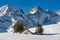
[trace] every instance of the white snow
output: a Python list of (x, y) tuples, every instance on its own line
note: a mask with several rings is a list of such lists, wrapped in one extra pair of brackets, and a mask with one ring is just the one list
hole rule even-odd
[(21, 34), (9, 33), (0, 33), (0, 40), (60, 40), (60, 35), (33, 35), (25, 34)]
[(53, 25), (49, 25), (43, 26), (44, 30), (44, 33), (54, 34), (58, 33), (59, 35), (60, 31), (60, 24), (51, 24)]
[(30, 11), (30, 14), (34, 14), (36, 11), (37, 10), (33, 11), (34, 10)]
[(8, 8), (8, 6), (6, 5), (0, 8), (0, 16), (3, 16), (6, 12)]
[(12, 24), (9, 28), (8, 30), (7, 28), (7, 32), (12, 33), (14, 32), (14, 27), (13, 29), (14, 24), (18, 23), (17, 22), (12, 16)]
[[(44, 32), (42, 33), (49, 34), (59, 34), (60, 32), (60, 24), (50, 24), (52, 25), (47, 25), (43, 26)], [(29, 29), (29, 30), (34, 33), (36, 29), (36, 27), (32, 28)]]
[(34, 14), (38, 9), (36, 7), (28, 12), (31, 14)]
[(11, 27), (10, 26), (8, 30), (7, 28), (7, 32), (9, 33), (13, 33), (14, 31), (15, 30)]
[(32, 28), (29, 28), (29, 29), (32, 33), (36, 33), (35, 32), (36, 27)]
[[(0, 33), (0, 40), (60, 40), (60, 24), (53, 24), (51, 25), (47, 25), (43, 26), (44, 30), (43, 34), (45, 35), (35, 35), (25, 34), (13, 33), (9, 32), (11, 33)], [(36, 26), (35, 28), (32, 28), (28, 29), (32, 32), (35, 32)]]
[(15, 23), (16, 25), (17, 21), (18, 20), (15, 20), (12, 16), (12, 25), (13, 27)]
[(57, 23), (60, 24), (60, 22)]

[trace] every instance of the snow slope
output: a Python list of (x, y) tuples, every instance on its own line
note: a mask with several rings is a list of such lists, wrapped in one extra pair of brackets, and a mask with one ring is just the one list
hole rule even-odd
[[(0, 33), (0, 40), (60, 40), (60, 23), (56, 24), (48, 25), (43, 26), (44, 30), (43, 35), (37, 35), (25, 34), (13, 33)], [(35, 28), (37, 27), (33, 28), (28, 29), (33, 32), (35, 32)]]
[[(52, 25), (47, 25), (43, 26), (44, 32), (42, 33), (47, 34), (60, 34), (60, 24), (50, 24)], [(34, 28), (30, 28), (29, 30), (34, 33), (36, 29), (36, 27)]]
[(49, 25), (43, 26), (44, 30), (44, 33), (56, 34), (59, 34), (60, 32), (60, 24), (51, 24), (53, 25)]
[(60, 40), (60, 34), (58, 35), (31, 35), (23, 34), (19, 34), (7, 33), (0, 33), (0, 40)]

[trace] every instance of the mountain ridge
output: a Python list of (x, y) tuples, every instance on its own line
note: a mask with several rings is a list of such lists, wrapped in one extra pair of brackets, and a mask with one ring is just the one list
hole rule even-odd
[[(4, 6), (0, 8), (0, 25), (1, 23), (0, 27), (2, 30), (0, 30), (1, 32), (3, 30), (3, 31), (7, 31), (7, 29), (12, 28), (13, 28), (16, 23), (19, 22), (23, 22), (23, 24), (28, 24), (30, 28), (32, 27), (36, 27), (37, 23), (39, 22), (41, 25), (55, 24), (60, 21), (57, 20), (60, 20), (59, 18), (60, 18), (59, 14), (58, 16), (57, 13), (53, 12), (48, 10), (49, 11), (46, 11), (40, 7), (39, 6), (32, 9), (28, 12), (29, 13), (25, 15), (24, 11), (22, 11), (24, 10), (20, 8), (16, 8), (10, 5), (4, 5)], [(39, 20), (40, 21), (38, 21), (38, 20)], [(6, 24), (7, 24), (7, 25), (6, 26)], [(6, 30), (4, 30), (4, 29), (5, 29)]]

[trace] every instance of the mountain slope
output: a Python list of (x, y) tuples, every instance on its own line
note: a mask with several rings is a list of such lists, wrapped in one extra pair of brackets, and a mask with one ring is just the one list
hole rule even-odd
[[(58, 14), (49, 10), (47, 10), (47, 11), (43, 10), (40, 6), (37, 6), (37, 7), (33, 8), (29, 11), (28, 14), (25, 15), (23, 10), (21, 8), (16, 8), (10, 5), (5, 5), (0, 8), (0, 32), (5, 32), (12, 28), (12, 30), (15, 24), (18, 22), (19, 23), (23, 22), (23, 24), (28, 24), (29, 28), (33, 28), (33, 27), (36, 27), (37, 23), (39, 22), (39, 24), (41, 24), (41, 25), (55, 24), (58, 23), (60, 21), (60, 16), (56, 14)], [(8, 30), (7, 30), (8, 29)]]
[(24, 15), (23, 10), (18, 8), (13, 8), (12, 6), (8, 5), (4, 5), (4, 6), (0, 8), (0, 15), (1, 13), (0, 18), (0, 30), (1, 28), (0, 32), (3, 31), (1, 32), (5, 31), (10, 27), (14, 26), (16, 20), (16, 22), (23, 20), (24, 16), (23, 18)]
[[(39, 22), (40, 24), (45, 25), (47, 24), (48, 25), (48, 24), (56, 24), (59, 17), (57, 14), (57, 13), (53, 12), (52, 11), (49, 11), (50, 10), (46, 11), (42, 9), (41, 7), (38, 6), (30, 10), (29, 13), (26, 15), (30, 18), (35, 22), (35, 25)], [(52, 21), (54, 21), (54, 23)], [(56, 19), (56, 20), (55, 19)], [(55, 20), (55, 21), (54, 20)]]
[[(60, 34), (60, 24), (53, 24), (49, 25), (46, 25), (42, 26), (44, 30), (43, 33), (44, 34)], [(35, 31), (36, 29), (36, 27), (32, 28), (29, 28), (29, 30), (33, 33), (37, 32)]]

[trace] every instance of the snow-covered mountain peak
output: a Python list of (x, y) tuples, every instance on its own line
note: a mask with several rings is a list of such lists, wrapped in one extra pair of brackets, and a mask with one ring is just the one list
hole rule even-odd
[(5, 5), (1, 7), (0, 6), (0, 10), (6, 9), (7, 7), (7, 9), (12, 7), (12, 6), (8, 4), (6, 5)]
[(13, 7), (10, 5), (5, 5), (1, 7), (0, 8), (0, 17), (4, 15), (7, 11), (10, 7), (11, 8)]
[(12, 8), (13, 6), (9, 4), (4, 5), (5, 7)]
[(35, 13), (39, 10), (42, 11), (40, 10), (44, 10), (39, 6), (38, 6), (34, 8), (29, 11), (30, 14), (34, 14)]
[[(0, 27), (2, 30), (0, 30), (0, 32), (2, 31), (3, 32), (3, 31), (7, 31), (7, 30), (9, 27), (13, 27), (17, 21), (18, 22), (18, 21), (21, 22), (21, 18), (23, 20), (24, 17), (26, 16), (24, 15), (24, 11), (21, 9), (20, 8), (16, 8), (10, 5), (4, 5), (4, 6), (0, 7), (0, 23), (1, 24)], [(6, 24), (8, 24), (6, 25)], [(4, 30), (2, 31), (2, 30)]]
[(0, 10), (0, 16), (3, 16), (6, 12), (8, 8), (8, 5), (5, 5), (1, 7)]

